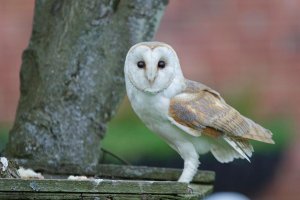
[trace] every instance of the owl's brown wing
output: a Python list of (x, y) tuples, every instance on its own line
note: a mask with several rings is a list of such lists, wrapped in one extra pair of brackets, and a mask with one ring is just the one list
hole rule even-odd
[(187, 80), (186, 80), (187, 88), (181, 93), (172, 98), (170, 102), (169, 114), (171, 122), (188, 133), (195, 136), (199, 136), (202, 134), (212, 137), (228, 136), (232, 139), (243, 141), (243, 139), (251, 139), (267, 143), (275, 143), (272, 139), (272, 133), (251, 120), (243, 116), (236, 110), (227, 104), (217, 92), (202, 84)]

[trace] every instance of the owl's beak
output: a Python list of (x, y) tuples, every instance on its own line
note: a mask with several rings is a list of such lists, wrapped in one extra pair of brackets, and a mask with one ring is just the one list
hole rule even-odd
[(150, 85), (152, 86), (157, 76), (157, 75), (156, 71), (153, 70), (149, 71), (151, 70), (147, 71), (146, 77)]

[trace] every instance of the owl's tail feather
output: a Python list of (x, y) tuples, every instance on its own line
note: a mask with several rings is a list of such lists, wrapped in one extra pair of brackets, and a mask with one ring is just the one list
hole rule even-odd
[(244, 138), (250, 139), (266, 143), (274, 144), (275, 143), (272, 138), (272, 132), (267, 129), (264, 128), (250, 119), (244, 117), (248, 123), (250, 128), (249, 132), (241, 136)]
[(240, 139), (238, 140), (234, 138), (232, 138), (226, 135), (224, 135), (221, 140), (221, 137), (218, 142), (211, 147), (211, 152), (218, 161), (222, 163), (227, 163), (232, 161), (237, 158), (240, 158), (248, 160), (250, 162), (249, 158), (252, 156), (253, 148), (249, 143), (248, 141), (244, 139)]
[(244, 158), (250, 162), (249, 158), (252, 156), (252, 153), (254, 150), (251, 144), (246, 139), (236, 138), (231, 137), (226, 135), (223, 136), (223, 137), (226, 142), (236, 151)]
[(211, 152), (218, 161), (222, 163), (226, 163), (231, 162), (235, 159), (237, 158), (241, 158), (241, 157), (238, 152), (237, 152), (229, 146), (227, 147), (225, 147), (217, 145), (213, 145), (211, 148)]

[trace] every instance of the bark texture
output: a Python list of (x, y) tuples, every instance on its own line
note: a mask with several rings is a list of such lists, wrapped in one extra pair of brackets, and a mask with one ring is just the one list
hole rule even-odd
[(104, 135), (107, 123), (116, 111), (116, 107), (124, 95), (123, 64), (126, 53), (132, 44), (139, 42), (151, 40), (157, 28), (167, 2), (159, 0), (146, 1), (142, 0), (91, 0), (87, 1), (53, 0), (37, 0), (35, 7), (35, 13), (32, 34), (28, 48), (24, 51), (20, 75), (21, 83), (21, 95), (14, 124), (9, 136), (9, 142), (6, 149), (6, 155), (17, 160), (19, 164), (37, 169), (44, 168), (74, 166), (85, 169), (93, 168), (98, 162), (100, 151), (100, 141)]

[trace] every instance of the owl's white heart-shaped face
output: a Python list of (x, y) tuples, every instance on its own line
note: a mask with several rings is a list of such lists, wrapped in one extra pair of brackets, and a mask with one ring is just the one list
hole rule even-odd
[(129, 51), (126, 57), (125, 66), (124, 73), (125, 71), (125, 78), (129, 79), (132, 85), (138, 89), (144, 92), (153, 93), (157, 93), (169, 87), (175, 77), (178, 70), (181, 72), (179, 62), (176, 54), (174, 50), (168, 45), (163, 43), (155, 42), (144, 42), (133, 46)]

